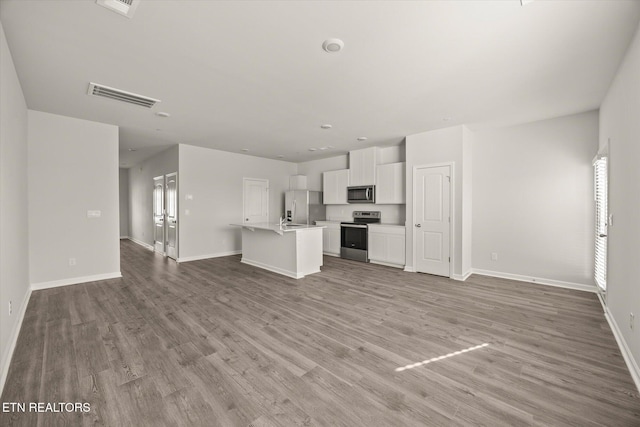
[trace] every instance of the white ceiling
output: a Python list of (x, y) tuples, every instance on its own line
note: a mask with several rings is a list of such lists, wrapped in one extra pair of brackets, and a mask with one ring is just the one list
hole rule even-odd
[[(27, 102), (31, 109), (119, 125), (121, 164), (129, 166), (173, 144), (182, 143), (236, 152), (248, 147), (252, 155), (298, 162), (341, 154), (349, 150), (372, 145), (384, 146), (400, 143), (405, 135), (458, 124), (511, 124), (559, 116), (598, 108), (639, 21), (639, 1), (536, 1), (521, 7), (519, 0), (485, 1), (256, 1), (250, 2), (142, 0), (131, 20), (97, 5), (94, 1), (1, 1), (0, 16)], [(163, 100), (151, 110), (85, 94), (90, 81)], [(341, 38), (346, 46), (340, 53), (330, 54), (321, 49), (324, 39)], [(158, 110), (172, 114), (168, 119), (154, 115)], [(319, 128), (324, 122), (334, 125), (329, 131)], [(360, 136), (368, 137), (366, 143), (355, 141)], [(335, 147), (311, 152), (308, 148)]]

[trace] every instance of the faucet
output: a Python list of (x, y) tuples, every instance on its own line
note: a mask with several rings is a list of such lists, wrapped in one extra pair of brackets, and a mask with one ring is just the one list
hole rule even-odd
[(285, 226), (285, 217), (284, 215), (279, 218), (279, 225), (281, 228), (284, 224)]

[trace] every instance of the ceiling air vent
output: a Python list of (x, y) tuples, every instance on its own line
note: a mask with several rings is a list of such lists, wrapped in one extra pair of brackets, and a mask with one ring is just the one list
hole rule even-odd
[(138, 5), (140, 0), (96, 0), (97, 4), (106, 8), (121, 15), (131, 18), (133, 15)]
[(129, 92), (113, 88), (91, 82), (89, 85), (88, 94), (92, 96), (98, 96), (112, 99), (148, 108), (152, 107), (157, 103), (162, 101)]

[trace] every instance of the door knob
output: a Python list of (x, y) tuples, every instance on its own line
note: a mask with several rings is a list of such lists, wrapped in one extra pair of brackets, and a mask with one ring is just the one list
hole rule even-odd
[(415, 224), (415, 227), (420, 228), (421, 226), (421, 224)]

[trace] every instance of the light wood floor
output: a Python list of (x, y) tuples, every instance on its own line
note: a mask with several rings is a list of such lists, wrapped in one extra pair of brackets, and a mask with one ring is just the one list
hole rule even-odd
[[(215, 426), (513, 426), (640, 426), (640, 399), (594, 294), (472, 275), (465, 283), (368, 264), (326, 257), (322, 272), (297, 281), (241, 264), (239, 256), (176, 264), (125, 240), (122, 244), (122, 278), (34, 292), (31, 297), (3, 393), (2, 402), (91, 402), (90, 414), (0, 414), (0, 425)], [(488, 346), (403, 370), (398, 368), (484, 344)]]

